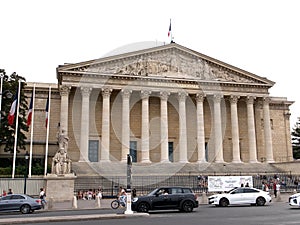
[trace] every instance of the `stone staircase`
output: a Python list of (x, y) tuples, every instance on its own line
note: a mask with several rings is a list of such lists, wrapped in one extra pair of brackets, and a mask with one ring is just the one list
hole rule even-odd
[[(285, 172), (271, 164), (263, 163), (179, 163), (133, 163), (132, 168), (132, 174), (136, 176), (166, 176), (178, 174), (195, 175), (203, 174), (212, 175), (252, 175), (270, 173), (283, 173)], [(126, 176), (127, 172), (127, 164), (123, 162), (73, 162), (72, 167), (73, 170), (77, 176)]]

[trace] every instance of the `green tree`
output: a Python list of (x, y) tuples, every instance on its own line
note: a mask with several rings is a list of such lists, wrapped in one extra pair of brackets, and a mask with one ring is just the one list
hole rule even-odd
[(295, 125), (293, 129), (292, 130), (292, 134), (291, 132), (292, 138), (292, 143), (293, 153), (293, 157), (296, 159), (300, 159), (300, 118), (298, 118), (298, 120)]
[(26, 150), (25, 144), (27, 139), (25, 134), (28, 130), (27, 121), (27, 114), (28, 108), (26, 99), (24, 93), (24, 88), (26, 85), (26, 80), (15, 72), (8, 76), (4, 70), (0, 68), (0, 72), (3, 76), (3, 91), (10, 91), (14, 95), (12, 98), (8, 98), (3, 95), (2, 101), (0, 131), (0, 144), (5, 146), (3, 151), (13, 153), (14, 149), (15, 133), (16, 126), (16, 121), (17, 117), (15, 112), (15, 119), (13, 124), (9, 126), (8, 120), (8, 116), (14, 97), (17, 93), (19, 80), (21, 85), (20, 98), (19, 110), (18, 125), (17, 152), (20, 152), (20, 150)]

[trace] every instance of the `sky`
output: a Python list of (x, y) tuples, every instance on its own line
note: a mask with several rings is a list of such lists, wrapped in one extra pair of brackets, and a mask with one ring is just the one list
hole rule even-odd
[(300, 16), (300, 0), (281, 1), (277, 0), (171, 0), (153, 0), (149, 1), (123, 0), (98, 1), (94, 0), (2, 0), (0, 4), (0, 67), (10, 74), (15, 71), (29, 82), (57, 83), (56, 74), (56, 67), (65, 63), (75, 63), (100, 58), (119, 47), (138, 42), (148, 41), (169, 43), (168, 33), (170, 18), (172, 22), (172, 34), (175, 42), (186, 47), (257, 75), (277, 83), (269, 90), (272, 97), (287, 97), (288, 100), (296, 102), (291, 106), (291, 128), (300, 116), (300, 96), (296, 90), (299, 86), (299, 74), (300, 34), (299, 30)]

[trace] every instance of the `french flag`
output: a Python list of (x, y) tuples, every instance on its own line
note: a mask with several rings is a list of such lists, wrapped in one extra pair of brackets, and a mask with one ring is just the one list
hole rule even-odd
[(168, 34), (168, 37), (170, 37), (171, 33), (171, 19), (170, 22)]
[(8, 115), (8, 123), (11, 127), (13, 125), (15, 117), (16, 110), (18, 98), (18, 90), (17, 90), (12, 104)]
[(32, 95), (29, 108), (27, 120), (27, 126), (30, 126), (31, 124), (32, 117), (33, 103), (33, 92)]
[(46, 108), (45, 111), (46, 111), (45, 126), (47, 129), (48, 125), (48, 121), (49, 107), (49, 94), (48, 96), (46, 104)]

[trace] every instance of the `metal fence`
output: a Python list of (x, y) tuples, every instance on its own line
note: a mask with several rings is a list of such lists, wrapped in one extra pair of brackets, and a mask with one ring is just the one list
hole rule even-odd
[[(0, 189), (1, 193), (0, 194), (2, 194), (3, 190), (8, 191), (8, 189), (12, 189), (13, 193), (24, 193), (25, 181), (25, 179), (23, 178), (13, 178), (15, 179), (9, 178), (1, 178), (0, 181)], [(46, 186), (46, 182), (45, 179), (41, 178), (27, 178), (26, 181), (26, 194), (33, 196), (38, 196), (40, 191), (40, 188)]]
[[(139, 195), (143, 195), (148, 193), (155, 188), (161, 186), (180, 186), (191, 187), (195, 193), (199, 194), (208, 190), (207, 185), (207, 177), (216, 175), (221, 176), (225, 174), (202, 174), (198, 176), (189, 174), (178, 174), (170, 176), (132, 176), (132, 189), (134, 188)], [(88, 176), (84, 177), (78, 177), (75, 179), (74, 190), (74, 196), (79, 192), (83, 192), (91, 190), (95, 191), (101, 188), (104, 197), (114, 197), (118, 194), (119, 186), (126, 188), (127, 184), (127, 176), (113, 176), (109, 177), (93, 176)], [(281, 192), (294, 192), (295, 190), (300, 191), (300, 176), (289, 173), (273, 174), (262, 173), (261, 175), (252, 175), (254, 187), (261, 189), (262, 182), (268, 183), (271, 190), (272, 190), (272, 183), (275, 179), (281, 183)], [(0, 193), (1, 195), (3, 190), (12, 189), (14, 193), (24, 193), (25, 179), (23, 178), (0, 178)], [(27, 189), (26, 193), (33, 196), (38, 196), (41, 187), (46, 187), (46, 180), (42, 177), (38, 178), (27, 178), (26, 183)], [(243, 174), (239, 173), (238, 176), (247, 176), (250, 174)], [(235, 174), (229, 174), (232, 176)]]
[[(195, 193), (199, 194), (208, 191), (207, 182), (207, 177), (216, 175), (201, 175), (197, 176), (193, 175), (178, 174), (171, 176), (132, 176), (132, 189), (135, 188), (137, 193), (143, 195), (148, 193), (155, 188), (161, 186), (180, 186), (191, 187)], [(117, 195), (119, 187), (121, 186), (126, 188), (127, 177), (125, 176), (113, 177), (80, 177), (76, 179), (75, 184), (75, 193), (82, 191), (86, 191), (90, 190), (95, 191), (100, 187), (101, 187), (104, 197), (113, 197)], [(271, 191), (273, 186), (273, 181), (276, 179), (281, 185), (281, 192), (293, 192), (296, 190), (300, 191), (300, 176), (296, 175), (286, 174), (268, 174), (266, 173), (262, 175), (252, 175), (253, 179), (253, 186), (256, 188), (261, 189), (262, 185), (262, 181), (268, 184)], [(245, 174), (238, 174), (239, 176), (243, 176)]]

